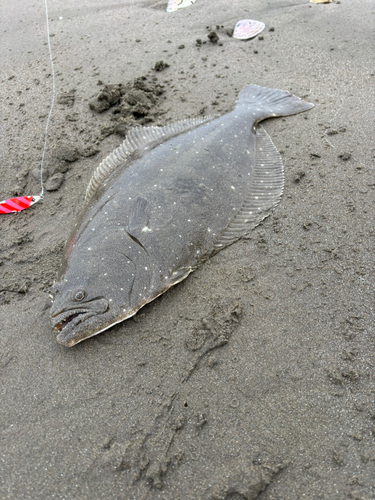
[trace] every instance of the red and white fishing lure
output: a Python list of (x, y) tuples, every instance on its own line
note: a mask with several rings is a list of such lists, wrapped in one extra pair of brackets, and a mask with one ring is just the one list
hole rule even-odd
[(23, 197), (18, 197), (5, 200), (0, 202), (0, 214), (13, 213), (19, 212), (23, 210), (28, 208), (38, 202), (41, 198), (41, 196), (21, 196)]

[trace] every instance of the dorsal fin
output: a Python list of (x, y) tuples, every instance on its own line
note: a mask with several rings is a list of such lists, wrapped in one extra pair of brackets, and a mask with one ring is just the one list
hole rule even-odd
[(244, 201), (241, 208), (234, 218), (218, 238), (214, 245), (212, 254), (231, 244), (243, 236), (247, 234), (269, 215), (280, 199), (283, 191), (284, 183), (284, 171), (282, 161), (279, 154), (265, 130), (261, 126), (257, 129), (256, 136), (256, 160), (248, 191), (248, 195)]
[(103, 160), (97, 168), (89, 182), (86, 192), (85, 201), (89, 199), (116, 168), (121, 164), (131, 161), (135, 154), (141, 156), (151, 149), (165, 141), (183, 132), (187, 131), (215, 118), (215, 116), (208, 116), (204, 117), (183, 120), (161, 127), (152, 126), (148, 127), (136, 127), (130, 130), (122, 144)]

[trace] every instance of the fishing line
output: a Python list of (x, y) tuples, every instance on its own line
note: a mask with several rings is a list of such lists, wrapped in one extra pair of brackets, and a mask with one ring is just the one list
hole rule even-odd
[(50, 40), (50, 35), (48, 15), (48, 9), (47, 0), (45, 0), (46, 23), (47, 33), (47, 42), (51, 66), (52, 82), (52, 99), (47, 119), (44, 135), (44, 141), (40, 169), (40, 184), (41, 190), (39, 196), (20, 196), (0, 201), (0, 214), (11, 214), (19, 212), (28, 208), (44, 198), (43, 171), (44, 161), (47, 142), (47, 138), (50, 120), (51, 117), (55, 99), (55, 75)]
[(48, 15), (48, 9), (47, 0), (45, 0), (46, 25), (47, 31), (47, 41), (49, 53), (51, 67), (52, 79), (52, 99), (50, 109), (48, 114), (44, 136), (44, 143), (41, 162), (40, 171), (40, 179), (41, 189), (40, 198), (43, 199), (44, 197), (43, 174), (43, 169), (45, 153), (47, 141), (47, 137), (50, 120), (52, 113), (53, 108), (55, 99), (55, 74), (52, 55), (50, 40), (50, 35)]

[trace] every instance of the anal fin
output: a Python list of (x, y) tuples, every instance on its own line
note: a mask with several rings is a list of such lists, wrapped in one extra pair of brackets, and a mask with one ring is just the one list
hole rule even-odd
[(234, 218), (218, 238), (214, 245), (213, 254), (231, 244), (247, 234), (258, 225), (262, 220), (268, 216), (280, 200), (283, 191), (284, 183), (284, 168), (279, 154), (263, 127), (258, 127), (256, 134), (256, 159), (249, 186), (248, 194), (239, 211)]

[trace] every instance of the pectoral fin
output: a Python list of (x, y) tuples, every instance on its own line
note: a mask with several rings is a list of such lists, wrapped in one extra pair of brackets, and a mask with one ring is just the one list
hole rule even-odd
[(145, 232), (149, 230), (148, 226), (150, 214), (150, 206), (147, 200), (141, 197), (137, 197), (132, 206), (131, 211), (129, 218), (129, 222), (128, 226), (130, 234), (138, 235), (141, 231)]

